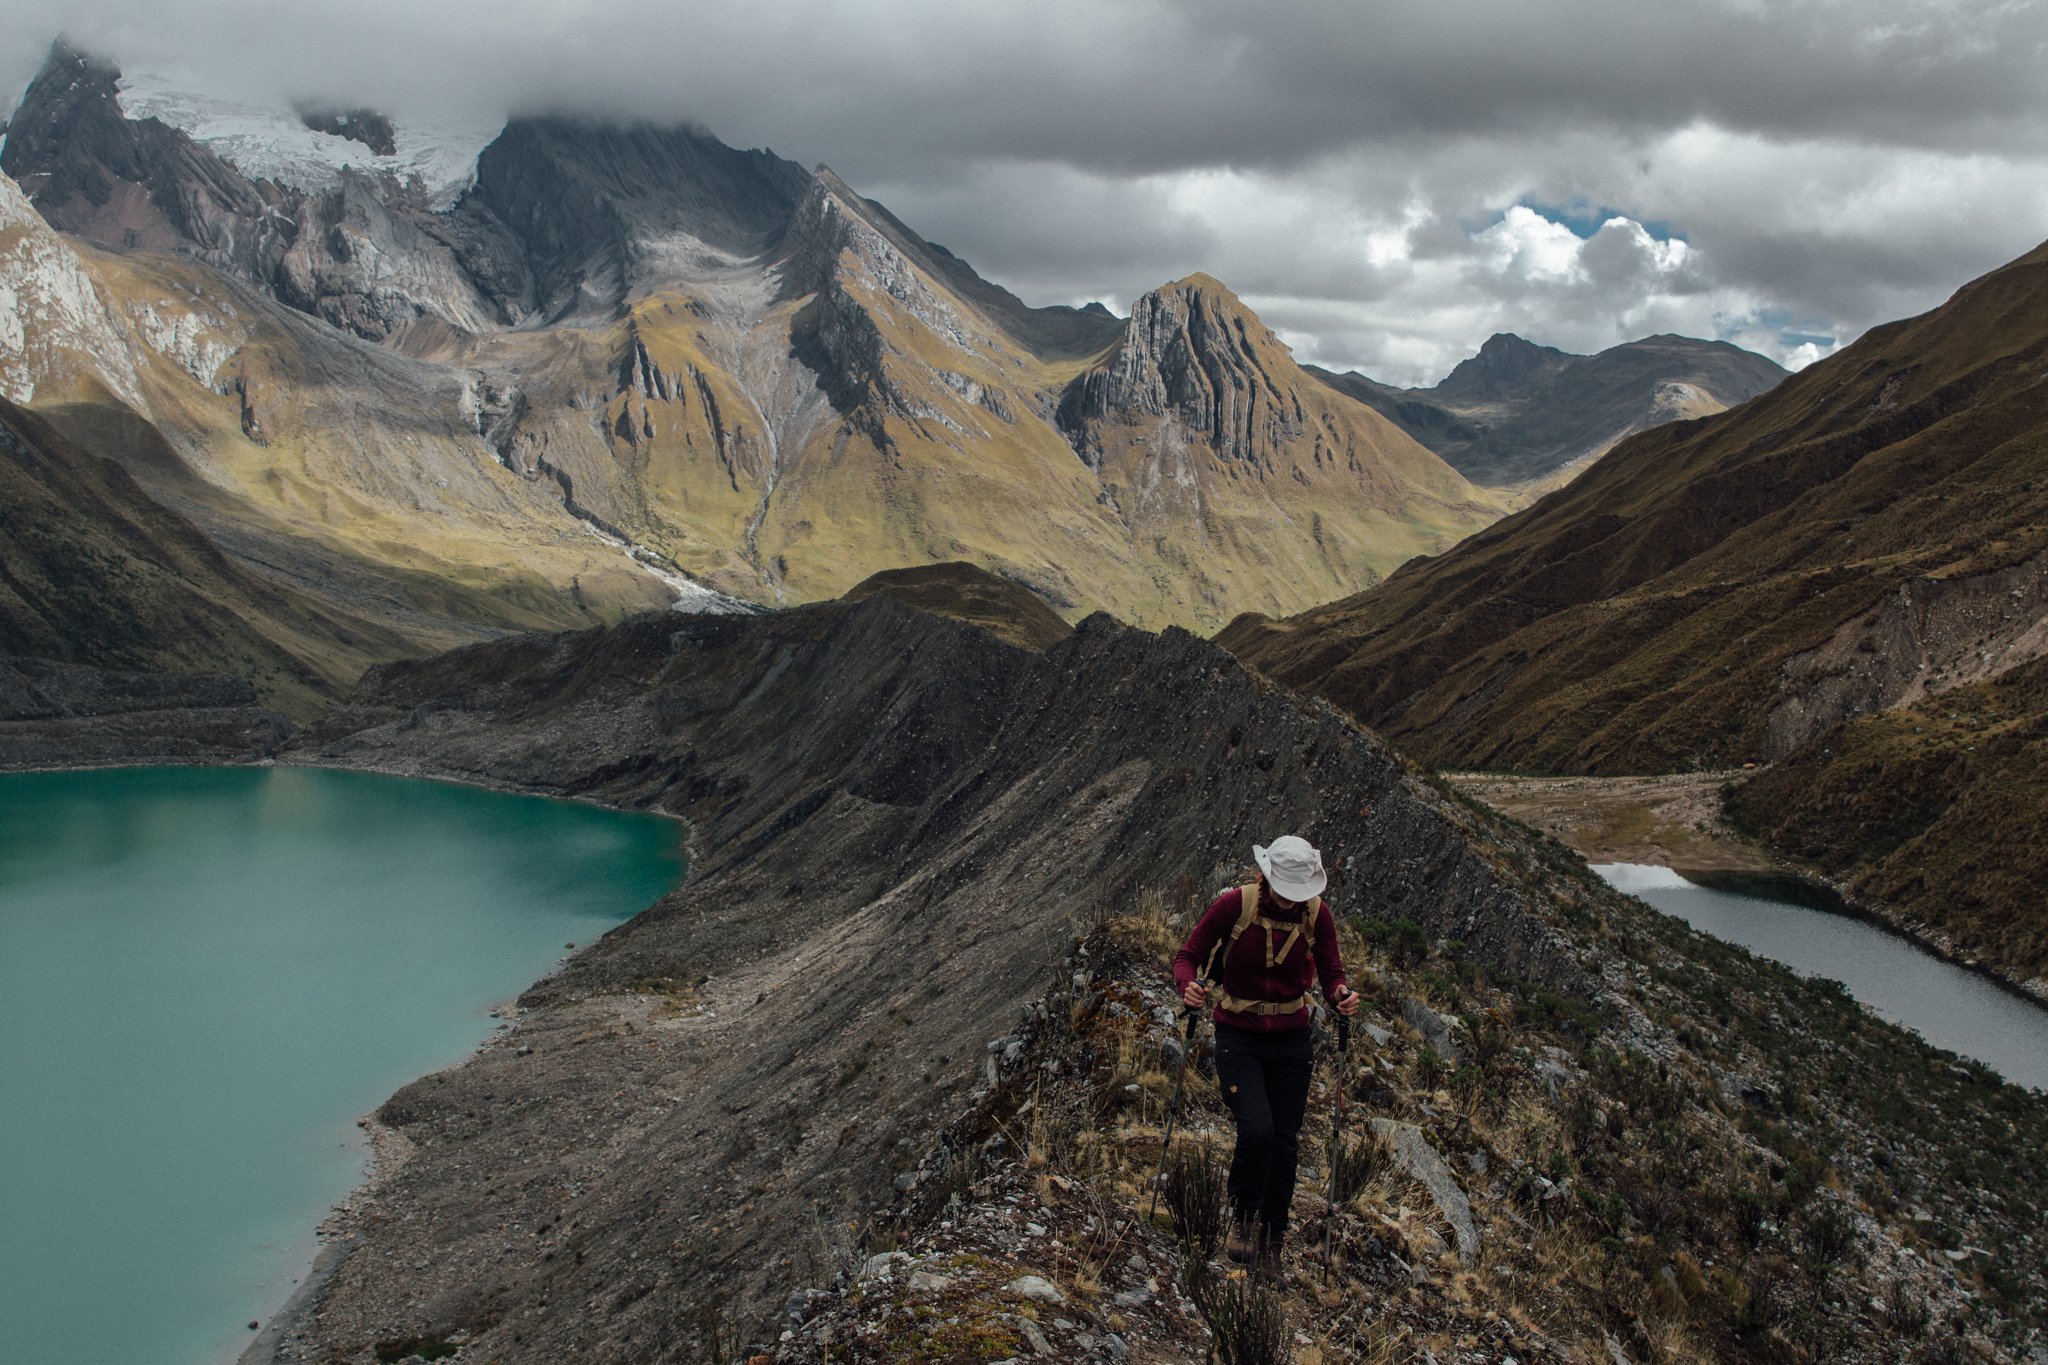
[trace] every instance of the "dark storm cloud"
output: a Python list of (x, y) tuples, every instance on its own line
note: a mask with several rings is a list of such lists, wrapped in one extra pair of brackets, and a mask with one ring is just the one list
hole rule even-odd
[[(1668, 7), (1627, 0), (1444, 0), (1424, 5), (1111, 0), (1002, 5), (913, 0), (646, 7), (516, 0), (348, 4), (71, 0), (64, 8), (0, 0), (0, 78), (25, 82), (57, 28), (132, 67), (178, 68), (225, 94), (372, 102), (402, 115), (558, 111), (699, 122), (729, 141), (831, 165), (921, 230), (1035, 301), (1130, 297), (1195, 268), (1224, 277), (1313, 358), (1383, 365), (1387, 378), (1428, 379), (1501, 327), (1579, 349), (1612, 343), (1633, 327), (1666, 325), (1790, 351), (1767, 320), (1790, 318), (1844, 340), (1895, 311), (1921, 307), (2047, 234), (2048, 4), (1996, 0), (1714, 0)], [(1540, 223), (1505, 217), (1522, 204), (1670, 225), (1685, 249), (1660, 255), (1652, 238), (1617, 226), (1576, 247)]]

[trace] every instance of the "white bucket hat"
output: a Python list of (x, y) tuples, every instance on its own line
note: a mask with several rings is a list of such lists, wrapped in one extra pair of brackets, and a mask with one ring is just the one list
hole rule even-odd
[(1327, 885), (1327, 878), (1319, 852), (1304, 839), (1289, 835), (1278, 838), (1268, 847), (1253, 845), (1254, 858), (1269, 887), (1279, 896), (1292, 901), (1304, 902), (1318, 896)]

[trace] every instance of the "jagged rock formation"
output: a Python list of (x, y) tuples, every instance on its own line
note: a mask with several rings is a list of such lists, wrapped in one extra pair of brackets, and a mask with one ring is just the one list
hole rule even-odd
[(1391, 540), (1403, 540), (1417, 553), (1429, 547), (1413, 533), (1471, 518), (1485, 498), (1379, 416), (1315, 383), (1252, 312), (1214, 278), (1198, 274), (1140, 298), (1117, 345), (1071, 381), (1061, 396), (1057, 420), (1084, 460), (1099, 473), (1105, 498), (1136, 536), (1178, 539), (1192, 565), (1215, 554), (1217, 578), (1245, 559), (1273, 566), (1305, 583), (1377, 577), (1391, 567), (1377, 552)]
[[(1139, 298), (1120, 342), (1110, 358), (1078, 376), (1062, 398), (1061, 420), (1078, 437), (1087, 456), (1091, 424), (1110, 419), (1171, 416), (1221, 457), (1263, 467), (1270, 473), (1274, 448), (1286, 446), (1305, 429), (1308, 419), (1297, 390), (1279, 384), (1263, 363), (1250, 328), (1258, 325), (1239, 301), (1210, 276), (1198, 275)], [(1269, 351), (1278, 344), (1269, 332), (1258, 337), (1261, 347)]]
[[(1786, 762), (1786, 773), (1825, 770), (1861, 717), (1906, 704), (1940, 715), (1944, 695), (2016, 673), (2048, 651), (2041, 590), (2043, 484), (2032, 469), (2043, 426), (2043, 359), (2048, 356), (2048, 247), (1966, 286), (1939, 310), (1885, 327), (1733, 412), (1632, 437), (1569, 486), (1434, 561), (1414, 566), (1375, 592), (1278, 622), (1245, 618), (1218, 638), (1265, 672), (1328, 697), (1434, 764), (1530, 771), (1626, 773)], [(2039, 885), (2048, 872), (2027, 853), (2039, 841), (2000, 838), (2010, 821), (1951, 828), (1954, 841), (1906, 895), (1915, 923), (1977, 927), (1961, 941), (2032, 946), (1999, 962), (2017, 980), (2041, 975)], [(1935, 752), (1978, 766), (1960, 735), (1862, 783), (1921, 814), (1898, 821), (1857, 814), (1857, 835), (1820, 841), (1784, 834), (1781, 847), (1817, 855), (1830, 873), (1858, 875), (1911, 845), (1950, 786), (1933, 776)], [(1823, 819), (1819, 805), (1799, 816), (1785, 776), (1753, 810), (1752, 825), (1767, 833)], [(1903, 863), (1865, 887), (1904, 886)], [(2013, 880), (1981, 879), (1971, 867), (2006, 867)]]
[[(1076, 933), (1173, 885), (1206, 888), (1234, 872), (1249, 842), (1285, 824), (1317, 839), (1334, 871), (1332, 905), (1375, 916), (1391, 963), (1351, 945), (1355, 970), (1389, 1028), (1360, 1101), (1458, 1145), (1443, 1197), (1462, 1185), (1494, 1236), (1529, 1216), (1621, 1238), (1661, 1227), (1707, 1257), (1740, 1257), (1742, 1190), (1789, 1226), (1837, 1217), (1832, 1199), (1802, 1206), (1821, 1174), (1810, 1143), (1827, 1142), (1846, 1179), (1940, 1206), (2018, 1265), (2035, 1235), (1987, 1190), (1939, 1183), (1951, 1146), (1893, 1139), (1883, 1124), (1933, 1115), (2031, 1152), (2048, 1136), (1989, 1114), (1990, 1091), (1815, 985), (1719, 949), (1588, 881), (1558, 848), (1498, 824), (1418, 776), (1367, 732), (1250, 676), (1218, 650), (1177, 630), (1153, 637), (1096, 617), (1042, 655), (877, 596), (748, 619), (642, 616), (610, 629), (504, 641), (374, 670), (353, 702), (315, 725), (297, 752), (323, 762), (427, 773), (669, 810), (691, 819), (693, 879), (527, 992), (517, 1029), (464, 1065), (406, 1086), (378, 1112), (388, 1150), (406, 1153), (342, 1219), (334, 1268), (274, 1331), (262, 1359), (364, 1361), (408, 1342), (462, 1341), (485, 1359), (694, 1359), (718, 1330), (725, 1347), (774, 1336), (771, 1316), (801, 1287), (799, 1321), (828, 1301), (833, 1256), (851, 1254), (859, 1227), (923, 1236), (950, 1190), (969, 1198), (999, 1124), (1022, 1140), (1085, 1145), (1073, 1123), (1108, 1124), (1150, 1083), (1166, 988), (1163, 961), (1071, 954)], [(1460, 1125), (1420, 1044), (1395, 1033), (1411, 973), (1458, 1013), (1474, 1075), (1497, 1075), (1516, 1106)], [(1623, 1258), (1540, 1309), (1557, 1330), (1617, 1330), (1649, 1301), (1659, 1262)], [(1427, 1227), (1407, 1216), (1346, 1231), (1345, 1254), (1377, 1296), (1434, 1276)], [(1688, 1283), (1702, 1332), (1721, 1340), (1737, 1307), (1785, 1272), (1773, 1251), (1714, 1289)], [(993, 1286), (1010, 1295), (1069, 1295), (1074, 1271), (1047, 1242)], [(1542, 1201), (1538, 1147), (1575, 1142), (1592, 1200)], [(2042, 1291), (2033, 1272), (2014, 1280), (1979, 1330), (2026, 1322)], [(1128, 1311), (1166, 1342), (1186, 1339), (1162, 1280)], [(1724, 1113), (1742, 1094), (1778, 1118), (1755, 1151)], [(1116, 1330), (1104, 1305), (1081, 1303), (1059, 1340)], [(1900, 1213), (1855, 1235), (1889, 1259), (1911, 1221)], [(1160, 1263), (1162, 1239), (1137, 1226), (1112, 1260)], [(1905, 1067), (1927, 1091), (1905, 1104), (1864, 1077)], [(1783, 1151), (1804, 1153), (1797, 1196), (1772, 1194)], [(864, 1281), (867, 1305), (944, 1288)], [(1498, 1178), (1482, 1183), (1462, 1153), (1497, 1144)], [(1400, 1312), (1440, 1326), (1445, 1306), (1402, 1294)], [(1852, 1325), (1866, 1287), (1821, 1315)], [(1634, 967), (1612, 955), (1620, 941), (1654, 959)], [(1143, 1143), (1110, 1159), (1151, 1168)], [(1816, 1098), (1780, 1109), (1772, 1087)], [(965, 1205), (949, 1227), (984, 1226)]]
[[(1499, 507), (1368, 411), (1305, 380), (1267, 330), (1217, 287), (1215, 319), (1238, 333), (1262, 385), (1246, 410), (1218, 390), (1216, 414), (1094, 403), (1064, 428), (1054, 419), (1068, 385), (1124, 331), (1101, 307), (1031, 309), (822, 169), (728, 148), (701, 130), (517, 119), (483, 150), (460, 197), (368, 156), (366, 168), (312, 165), (304, 155), (206, 135), (205, 117), (163, 95), (141, 100), (179, 121), (127, 117), (115, 69), (61, 47), (26, 96), (0, 165), (21, 178), (53, 225), (116, 250), (78, 252), (114, 312), (114, 332), (146, 376), (103, 380), (219, 492), (262, 509), (255, 532), (242, 533), (219, 498), (206, 528), (232, 546), (265, 540), (264, 565), (288, 563), (268, 534), (277, 501), (311, 538), (401, 574), (449, 575), (467, 591), (505, 566), (468, 534), (547, 501), (517, 554), (521, 608), (557, 625), (671, 592), (682, 604), (797, 601), (837, 594), (884, 567), (966, 559), (1032, 589), (1059, 612), (1107, 607), (1142, 623), (1220, 624), (1239, 608), (1291, 609), (1347, 591), (1486, 522)], [(326, 492), (279, 496), (303, 444)], [(1198, 366), (1227, 338), (1196, 329), (1188, 363)], [(279, 133), (351, 146), (292, 115)], [(1192, 421), (1210, 431), (1199, 459), (1183, 448)], [(371, 361), (347, 334), (413, 362)], [(527, 487), (480, 475), (479, 454)], [(459, 533), (418, 525), (429, 505)], [(301, 326), (285, 310), (330, 324), (332, 337)], [(587, 557), (602, 547), (618, 567), (593, 571)], [(318, 396), (297, 391), (308, 370), (322, 374)], [(207, 391), (178, 386), (162, 359)], [(1134, 361), (1164, 336), (1122, 348)], [(1272, 424), (1280, 394), (1299, 409)], [(282, 178), (246, 175), (235, 155)]]
[(1325, 382), (1375, 408), (1476, 483), (1487, 486), (1539, 484), (1573, 472), (1630, 435), (1674, 421), (1706, 416), (1738, 405), (1783, 381), (1787, 372), (1766, 358), (1725, 343), (1662, 334), (1619, 345), (1590, 356), (1575, 356), (1504, 332), (1494, 336), (1432, 389), (1397, 389), (1353, 372), (1340, 375), (1312, 369)]
[(130, 120), (120, 106), (118, 67), (59, 42), (15, 111), (0, 163), (54, 228), (119, 248), (179, 250), (269, 290), (286, 302), (371, 339), (426, 314), (469, 328), (518, 321), (527, 291), (516, 251), (474, 211), (446, 221), (408, 187), (358, 174), (345, 176), (339, 185), (310, 195), (270, 180), (252, 179), (183, 132), (156, 119)]

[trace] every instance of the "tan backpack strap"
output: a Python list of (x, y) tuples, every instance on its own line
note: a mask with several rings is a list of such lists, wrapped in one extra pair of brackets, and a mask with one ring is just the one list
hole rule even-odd
[(1239, 915), (1226, 937), (1220, 937), (1210, 956), (1207, 975), (1208, 979), (1220, 983), (1222, 967), (1226, 964), (1230, 952), (1243, 933), (1257, 919), (1258, 903), (1258, 885), (1254, 883), (1240, 888), (1241, 904)]

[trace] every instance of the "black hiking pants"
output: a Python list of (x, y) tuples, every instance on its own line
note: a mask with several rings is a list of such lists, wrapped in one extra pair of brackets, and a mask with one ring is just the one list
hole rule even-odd
[(1237, 1218), (1262, 1220), (1269, 1239), (1276, 1242), (1285, 1234), (1297, 1173), (1300, 1139), (1312, 1074), (1312, 1036), (1309, 1028), (1257, 1033), (1218, 1021), (1216, 1025), (1216, 1070), (1220, 1089), (1236, 1120), (1237, 1139), (1228, 1177), (1228, 1190)]

